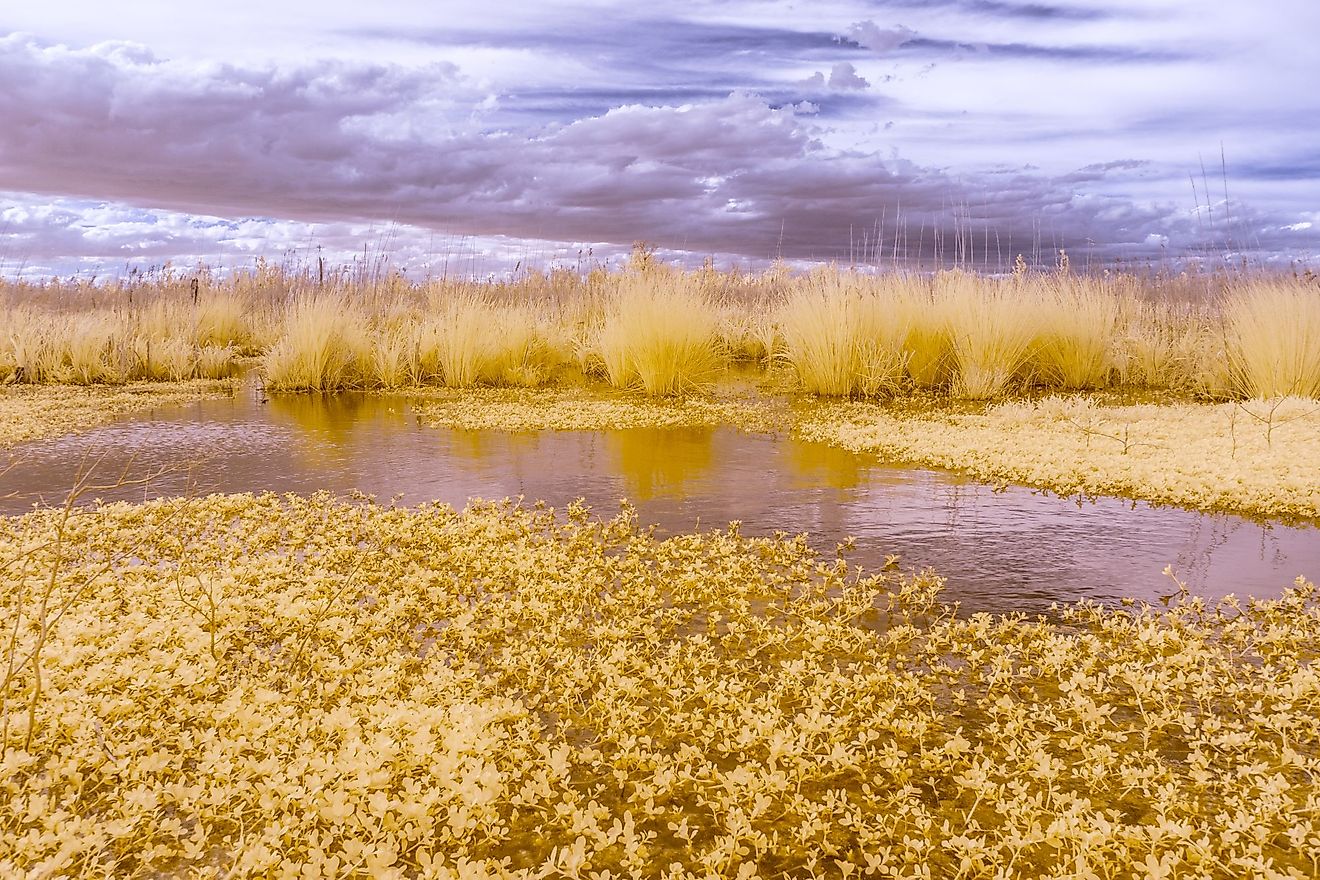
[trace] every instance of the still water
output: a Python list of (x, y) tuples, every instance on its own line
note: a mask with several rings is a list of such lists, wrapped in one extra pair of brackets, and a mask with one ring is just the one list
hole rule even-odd
[(960, 602), (964, 611), (1042, 610), (1052, 601), (1070, 602), (1085, 597), (1111, 602), (1125, 596), (1152, 600), (1175, 589), (1162, 570), (1169, 564), (1180, 579), (1202, 595), (1275, 596), (1297, 576), (1320, 577), (1320, 528), (1290, 527), (1109, 499), (1078, 503), (1017, 486), (1002, 491), (941, 471), (896, 467), (824, 445), (724, 428), (518, 433), (438, 429), (420, 425), (406, 398), (357, 394), (273, 396), (265, 403), (249, 389), (231, 398), (156, 409), (76, 435), (26, 444), (12, 451), (19, 465), (0, 477), (0, 512), (13, 514), (39, 503), (59, 504), (80, 464), (96, 458), (98, 474), (139, 478), (160, 472), (144, 485), (98, 494), (108, 500), (208, 492), (363, 492), (407, 505), (435, 499), (461, 507), (470, 497), (542, 499), (557, 507), (582, 497), (603, 517), (614, 514), (623, 498), (636, 505), (641, 521), (666, 533), (720, 527), (739, 519), (745, 534), (802, 533), (827, 557), (849, 535), (857, 542), (847, 558), (868, 568), (882, 567), (887, 554), (899, 554), (901, 569), (934, 568), (947, 578), (946, 598)]

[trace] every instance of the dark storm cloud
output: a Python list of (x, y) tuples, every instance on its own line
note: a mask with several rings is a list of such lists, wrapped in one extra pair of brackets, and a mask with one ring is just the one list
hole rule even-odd
[(1199, 56), (1178, 50), (1137, 47), (1080, 45), (1056, 46), (1018, 42), (1006, 43), (966, 42), (917, 36), (903, 42), (901, 50), (907, 53), (940, 57), (955, 56), (1001, 60), (1047, 60), (1051, 61), (1120, 64), (1176, 63), (1193, 60)]
[(866, 5), (873, 8), (914, 10), (947, 9), (966, 14), (1014, 18), (1042, 22), (1056, 21), (1069, 22), (1100, 21), (1114, 16), (1109, 11), (1093, 7), (1073, 6), (1062, 6), (1049, 4), (1002, 2), (998, 0), (870, 0)]
[[(0, 118), (7, 122), (0, 148), (0, 189), (145, 204), (203, 215), (272, 217), (342, 225), (373, 221), (547, 240), (626, 244), (642, 238), (664, 247), (751, 256), (850, 260), (859, 257), (1001, 265), (1017, 251), (1049, 262), (1056, 247), (1106, 257), (1154, 255), (1165, 240), (1184, 247), (1204, 246), (1202, 229), (1173, 207), (1138, 207), (1123, 199), (1077, 193), (1077, 183), (1132, 168), (1122, 163), (1083, 168), (1071, 179), (1017, 173), (956, 175), (864, 150), (829, 148), (813, 118), (754, 94), (736, 93), (683, 106), (624, 106), (566, 123), (533, 121), (513, 130), (484, 124), (488, 94), (473, 88), (451, 64), (411, 68), (382, 63), (310, 61), (277, 69), (231, 65), (188, 67), (121, 43), (74, 51), (13, 37), (0, 40)], [(162, 225), (147, 212), (114, 221), (139, 236), (139, 254), (195, 251), (216, 235), (176, 218)], [(29, 233), (24, 248), (75, 249), (72, 237), (95, 238), (97, 225), (16, 213), (15, 220), (52, 230), (49, 242)], [(1316, 237), (1277, 219), (1241, 210), (1234, 217), (1264, 245), (1304, 243)], [(831, 67), (824, 91), (857, 98), (857, 70)], [(828, 89), (833, 79), (853, 89)]]

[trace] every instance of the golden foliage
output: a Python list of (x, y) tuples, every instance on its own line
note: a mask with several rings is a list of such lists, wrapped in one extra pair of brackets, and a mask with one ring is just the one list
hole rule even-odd
[(401, 509), (315, 497), (224, 496), (40, 513), (0, 521), (4, 638), (9, 648), (0, 736), (0, 873), (6, 876), (401, 877), (1224, 877), (1312, 876), (1320, 846), (1320, 608), (1313, 585), (1300, 582), (1279, 600), (1111, 610), (1084, 604), (1046, 619), (955, 615), (938, 603), (935, 575), (868, 577), (813, 556), (802, 539), (742, 537), (737, 529), (659, 540), (637, 526), (629, 510), (603, 523), (576, 505), (561, 514), (511, 503)]
[(0, 448), (26, 441), (52, 437), (89, 428), (117, 417), (157, 407), (178, 404), (194, 400), (233, 395), (233, 383), (226, 380), (193, 380), (186, 382), (171, 383), (161, 382), (137, 383), (124, 386), (39, 386), (17, 385), (0, 388)]
[(829, 268), (794, 276), (781, 264), (759, 274), (682, 271), (664, 266), (643, 246), (625, 271), (531, 273), (503, 282), (411, 281), (396, 273), (308, 275), (266, 264), (221, 281), (203, 273), (193, 280), (172, 272), (103, 288), (87, 283), (40, 286), (0, 283), (0, 383), (102, 383), (231, 375), (237, 355), (262, 355), (272, 389), (398, 388), (408, 384), (534, 386), (550, 383), (569, 363), (620, 388), (640, 388), (649, 395), (674, 395), (701, 388), (730, 360), (790, 361), (805, 392), (830, 396), (893, 396), (912, 389), (937, 389), (970, 399), (997, 399), (1023, 386), (1078, 390), (1118, 383), (1190, 390), (1220, 398), (1320, 394), (1320, 293), (1312, 279), (1270, 275), (1221, 278), (1049, 275), (999, 278), (956, 272), (875, 275)]
[(857, 451), (875, 452), (890, 460), (949, 468), (992, 482), (1012, 481), (1049, 489), (1062, 494), (1115, 495), (1206, 510), (1225, 510), (1269, 517), (1320, 519), (1320, 403), (1300, 398), (1212, 403), (1107, 405), (1087, 396), (1054, 396), (1033, 402), (1007, 402), (988, 406), (980, 412), (890, 410), (867, 402), (843, 403), (822, 407), (804, 418), (798, 429), (800, 436)]

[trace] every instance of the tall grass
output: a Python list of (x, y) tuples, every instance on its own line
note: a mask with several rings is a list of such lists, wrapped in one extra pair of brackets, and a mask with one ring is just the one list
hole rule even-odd
[(694, 278), (676, 273), (640, 272), (625, 275), (617, 280), (595, 343), (608, 382), (618, 388), (636, 388), (651, 396), (680, 394), (699, 389), (714, 379), (724, 362), (716, 342), (720, 314)]
[(780, 264), (760, 274), (675, 271), (651, 260), (621, 272), (527, 274), (501, 283), (412, 282), (399, 275), (337, 271), (313, 276), (266, 264), (226, 279), (165, 273), (103, 285), (69, 281), (41, 285), (0, 283), (0, 383), (101, 383), (232, 375), (241, 356), (256, 356), (272, 389), (397, 388), (415, 384), (538, 386), (575, 371), (658, 396), (702, 388), (729, 361), (790, 365), (802, 390), (826, 396), (892, 396), (921, 388), (983, 400), (1031, 387), (1085, 390), (1115, 384), (1180, 390), (1217, 397), (1289, 394), (1320, 396), (1319, 287), (1313, 279), (1260, 275), (1234, 279), (1193, 276), (1151, 280), (1128, 275), (988, 277), (962, 273), (872, 275), (832, 269), (796, 275)]
[(789, 296), (778, 315), (782, 326), (784, 358), (794, 367), (803, 388), (812, 393), (829, 396), (876, 395), (896, 391), (904, 377), (909, 354), (904, 348), (915, 320), (909, 302), (893, 284), (833, 272), (816, 274)]
[(146, 329), (125, 312), (102, 308), (79, 312), (48, 312), (19, 306), (0, 313), (0, 382), (75, 384), (117, 384), (137, 380), (178, 380), (192, 378), (222, 378), (233, 374), (235, 351), (231, 346), (201, 345), (189, 338), (173, 334), (173, 328), (163, 326), (158, 334)]
[(956, 373), (953, 383), (953, 394), (966, 399), (990, 399), (1001, 395), (1026, 364), (1033, 343), (1041, 334), (1041, 313), (1036, 295), (1032, 290), (1012, 285), (987, 286), (965, 273), (947, 273), (935, 292), (944, 309)]
[(1224, 313), (1228, 365), (1235, 390), (1248, 396), (1267, 397), (1298, 396), (1320, 398), (1320, 288), (1295, 281), (1267, 284), (1260, 282), (1249, 283), (1233, 290)]
[(490, 302), (479, 295), (463, 293), (434, 302), (435, 314), (426, 318), (419, 328), (418, 337), (419, 378), (456, 388), (471, 386), (490, 374), (499, 341), (497, 312)]
[(1069, 390), (1092, 389), (1108, 385), (1116, 365), (1117, 341), (1121, 300), (1109, 290), (1099, 285), (1068, 278), (1061, 278), (1051, 285), (1037, 283), (1037, 289), (1024, 293), (1025, 298), (1040, 308), (1033, 317), (1036, 327), (1035, 352), (1036, 364), (1041, 373), (1039, 378), (1044, 384)]
[(299, 298), (291, 303), (285, 314), (281, 335), (263, 358), (263, 369), (267, 387), (273, 390), (300, 391), (328, 391), (361, 385), (363, 357), (368, 347), (365, 316), (347, 297), (332, 294)]

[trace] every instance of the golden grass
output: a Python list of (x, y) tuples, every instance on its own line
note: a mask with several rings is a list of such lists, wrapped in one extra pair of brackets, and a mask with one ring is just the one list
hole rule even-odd
[(1109, 291), (1092, 284), (1065, 277), (1033, 294), (1042, 311), (1033, 317), (1038, 327), (1034, 341), (1036, 366), (1043, 373), (1039, 378), (1047, 385), (1068, 390), (1102, 388), (1109, 384), (1116, 360), (1118, 323), (1123, 301)]
[(1250, 397), (1298, 396), (1320, 398), (1320, 291), (1314, 284), (1249, 282), (1234, 290), (1225, 313), (1228, 358), (1236, 390)]
[(898, 284), (829, 272), (816, 274), (791, 293), (778, 315), (782, 328), (784, 358), (796, 369), (803, 390), (825, 396), (874, 396), (896, 392), (904, 376), (908, 357), (903, 349), (915, 320)]
[(284, 391), (330, 391), (363, 385), (361, 357), (367, 349), (366, 316), (347, 297), (336, 294), (303, 297), (291, 303), (284, 316), (281, 335), (263, 358), (262, 366), (267, 388)]
[(700, 389), (710, 384), (725, 363), (716, 342), (720, 315), (694, 278), (676, 273), (648, 272), (627, 274), (617, 278), (595, 344), (608, 381), (616, 388), (636, 388), (651, 396), (676, 395)]
[[(101, 383), (227, 375), (239, 354), (262, 355), (273, 388), (316, 390), (420, 385), (533, 387), (558, 381), (567, 371), (601, 377), (611, 385), (663, 396), (701, 390), (724, 362), (788, 360), (799, 375), (801, 391), (831, 397), (888, 397), (926, 389), (972, 399), (997, 399), (1025, 387), (1084, 390), (1116, 384), (1191, 391), (1216, 398), (1320, 394), (1320, 291), (1313, 279), (1267, 276), (1142, 279), (1124, 275), (983, 277), (961, 272), (878, 276), (828, 269), (795, 276), (779, 265), (760, 275), (668, 269), (650, 259), (622, 272), (530, 274), (505, 283), (411, 282), (401, 276), (334, 273), (315, 279), (266, 265), (223, 281), (203, 275), (196, 293), (176, 274), (116, 287), (0, 285), (0, 382)], [(311, 303), (322, 303), (329, 314), (344, 307), (351, 326), (330, 314), (313, 319)]]
[(936, 293), (947, 322), (947, 331), (955, 369), (952, 391), (958, 397), (983, 400), (1001, 396), (1026, 366), (1033, 342), (1042, 334), (1041, 305), (1034, 291), (1000, 285), (988, 289), (973, 276), (962, 273), (948, 273), (937, 286)]
[(1314, 586), (1300, 581), (1278, 601), (1176, 602), (1169, 608), (1067, 608), (1054, 622), (981, 614), (959, 619), (940, 606), (934, 574), (861, 576), (842, 563), (815, 559), (802, 539), (744, 537), (734, 530), (656, 540), (627, 513), (603, 523), (576, 506), (557, 517), (540, 507), (477, 503), (464, 512), (348, 504), (328, 497), (217, 496), (0, 519), (0, 560), (10, 584), (0, 597), (9, 662), (0, 691), (0, 872), (7, 876), (234, 877), (766, 877), (1310, 877), (1320, 844), (1315, 779), (1320, 770), (1320, 608)]

